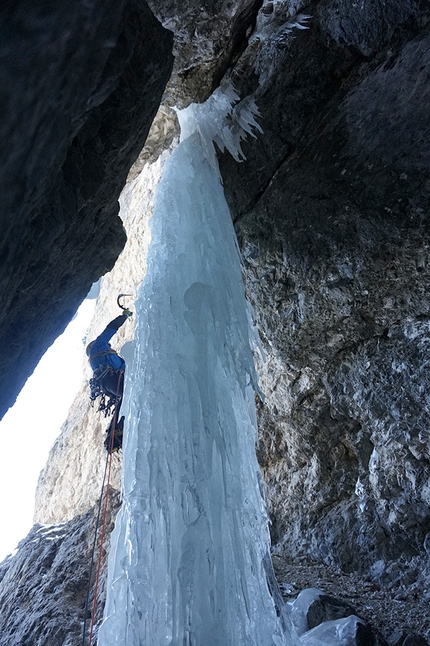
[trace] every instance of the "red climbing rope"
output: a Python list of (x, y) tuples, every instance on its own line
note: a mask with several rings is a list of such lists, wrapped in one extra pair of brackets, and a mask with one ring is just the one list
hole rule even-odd
[[(110, 433), (111, 434), (108, 455), (108, 464), (107, 479), (105, 493), (103, 516), (97, 570), (95, 582), (93, 605), (88, 646), (92, 646), (93, 633), (97, 607), (97, 597), (100, 575), (104, 541), (106, 526), (108, 502), (109, 498), (109, 488), (114, 440), (117, 420), (118, 408), (116, 405), (114, 412)], [(122, 369), (119, 373), (116, 396), (117, 400), (120, 388), (121, 379), (124, 373)], [(102, 485), (101, 498), (103, 497), (104, 482), (105, 478)], [(97, 535), (98, 529), (98, 518), (95, 531)]]

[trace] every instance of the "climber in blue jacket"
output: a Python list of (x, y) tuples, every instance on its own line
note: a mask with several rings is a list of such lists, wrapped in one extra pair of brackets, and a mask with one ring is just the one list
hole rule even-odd
[[(109, 341), (118, 330), (132, 314), (131, 310), (123, 309), (123, 314), (111, 321), (100, 335), (86, 347), (86, 351), (93, 373), (93, 377), (90, 381), (91, 392), (90, 397), (93, 402), (98, 396), (102, 396), (102, 403), (99, 410), (110, 410), (113, 406), (114, 416), (107, 432), (111, 431), (113, 423), (117, 421), (115, 428), (115, 436), (120, 430), (122, 442), (122, 432), (124, 421), (124, 416), (118, 421), (122, 401), (124, 384), (125, 361), (111, 346)], [(109, 397), (109, 403), (106, 405), (104, 396)]]

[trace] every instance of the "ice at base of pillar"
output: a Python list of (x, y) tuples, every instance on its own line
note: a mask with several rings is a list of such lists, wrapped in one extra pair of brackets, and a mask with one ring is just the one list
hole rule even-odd
[(250, 320), (245, 298), (236, 238), (214, 158), (208, 158), (208, 145), (198, 128), (193, 132), (188, 116), (187, 135), (169, 159), (159, 188), (151, 226), (152, 240), (149, 253), (147, 272), (136, 305), (136, 335), (133, 361), (128, 364), (126, 386), (126, 432), (124, 444), (123, 504), (114, 531), (109, 561), (108, 592), (104, 621), (98, 635), (98, 646), (280, 646), (288, 642), (267, 583), (270, 568), (268, 527), (259, 469), (255, 453), (256, 431), (255, 397), (256, 380), (250, 343)]

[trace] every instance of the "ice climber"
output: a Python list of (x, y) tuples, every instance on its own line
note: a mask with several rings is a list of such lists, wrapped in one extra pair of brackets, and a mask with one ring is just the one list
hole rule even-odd
[[(119, 413), (122, 402), (124, 383), (125, 361), (111, 346), (109, 342), (112, 337), (132, 314), (131, 310), (123, 308), (123, 314), (112, 320), (98, 337), (87, 346), (86, 351), (93, 373), (93, 377), (90, 381), (90, 398), (92, 402), (100, 396), (101, 402), (98, 410), (104, 411), (106, 415), (113, 411), (113, 418), (107, 430), (108, 436), (105, 441), (105, 445), (108, 451), (121, 449), (124, 420), (124, 415), (119, 420)], [(112, 430), (114, 434), (113, 443), (111, 436)]]

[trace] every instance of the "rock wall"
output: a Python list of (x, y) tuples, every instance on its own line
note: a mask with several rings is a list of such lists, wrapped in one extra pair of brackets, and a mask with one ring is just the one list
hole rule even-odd
[[(84, 609), (88, 608), (86, 620), (87, 633), (90, 629), (92, 610), (94, 606), (94, 588), (97, 572), (98, 558), (101, 553), (102, 572), (106, 569), (109, 544), (108, 534), (113, 528), (113, 518), (119, 506), (119, 498), (117, 493), (109, 491), (106, 526), (107, 532), (101, 545), (102, 536), (100, 530), (94, 543), (98, 506), (66, 523), (50, 525), (35, 525), (25, 539), (20, 542), (17, 555), (8, 557), (0, 565), (0, 643), (4, 646), (62, 646), (83, 644)], [(105, 579), (102, 575), (99, 581), (96, 609), (96, 622), (101, 620), (106, 589)], [(93, 550), (95, 555), (93, 567), (90, 567)], [(102, 512), (106, 501), (102, 500)], [(98, 630), (92, 630), (95, 637)], [(88, 587), (91, 572), (91, 581)]]
[(366, 4), (358, 14), (343, 2), (319, 2), (306, 9), (311, 15), (309, 31), (302, 31), (278, 56), (277, 68), (261, 66), (261, 49), (239, 67), (241, 75), (232, 74), (238, 88), (253, 88), (264, 132), (263, 142), (249, 140), (243, 147), (248, 159), (239, 167), (226, 157), (222, 161), (223, 176), (243, 254), (247, 292), (254, 309), (267, 360), (259, 365), (266, 402), (261, 408), (259, 454), (266, 481), (275, 550), (291, 559), (305, 558), (363, 572), (374, 567), (387, 573), (390, 561), (420, 556), (426, 570), (430, 521), (428, 492), (429, 482), (428, 387), (427, 370), (430, 303), (426, 288), (429, 278), (429, 165), (428, 144), (429, 113), (423, 102), (429, 91), (429, 16), (415, 3)]
[(0, 291), (2, 302), (0, 318), (0, 418), (7, 410), (46, 349), (64, 329), (94, 281), (112, 268), (126, 238), (118, 213), (118, 198), (130, 168), (143, 146), (172, 67), (172, 34), (161, 27), (144, 2), (132, 0), (108, 1), (92, 0), (74, 3), (22, 0), (18, 2), (5, 0), (0, 7), (0, 71), (2, 116), (0, 127), (2, 142), (0, 184), (1, 194)]

